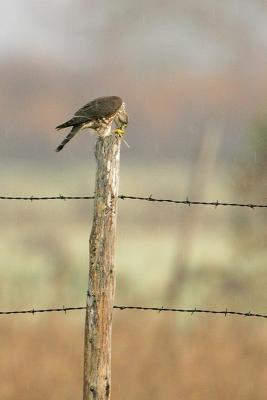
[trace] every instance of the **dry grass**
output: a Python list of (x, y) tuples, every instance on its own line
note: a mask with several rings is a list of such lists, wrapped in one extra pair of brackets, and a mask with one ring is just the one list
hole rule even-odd
[[(207, 317), (189, 317), (158, 314), (144, 314), (140, 312), (122, 312), (116, 311), (114, 317), (112, 398), (117, 400), (128, 399), (169, 399), (206, 400), (211, 399), (260, 400), (266, 399), (266, 372), (267, 341), (263, 328), (264, 321), (256, 320)], [(15, 320), (8, 317), (1, 320), (1, 356), (0, 371), (1, 377), (0, 398), (5, 400), (18, 399), (22, 400), (61, 399), (67, 400), (81, 398), (82, 380), (83, 320), (81, 315), (77, 320), (74, 314), (60, 315), (51, 316), (20, 317)], [(179, 323), (191, 321), (188, 326)]]
[[(205, 209), (199, 220), (199, 230), (185, 254), (183, 242), (187, 213), (192, 213), (190, 208), (155, 207), (121, 202), (117, 252), (118, 268), (117, 303), (170, 305), (164, 296), (171, 269), (178, 257), (178, 267), (181, 254), (187, 271), (186, 279), (177, 281), (176, 290), (180, 297), (174, 301), (176, 306), (238, 309), (264, 312), (266, 279), (264, 274), (266, 255), (264, 236), (267, 227), (261, 212), (256, 211), (245, 213), (237, 210)], [(112, 398), (118, 400), (174, 399), (197, 400), (260, 400), (266, 399), (266, 369), (267, 343), (265, 321), (237, 318), (171, 315), (124, 311), (115, 311), (114, 318)], [(92, 204), (73, 202), (41, 204), (5, 203), (1, 219), (2, 244), (1, 259), (1, 288), (0, 297), (2, 309), (83, 304), (87, 279), (89, 217)], [(82, 397), (83, 323), (82, 313), (70, 313), (66, 315), (5, 317), (0, 318), (0, 371), (1, 377), (0, 400), (40, 400), (77, 399)], [(165, 179), (165, 174), (153, 169), (145, 174), (133, 172), (124, 182), (135, 182), (137, 186), (132, 188), (124, 187), (122, 192), (135, 193), (141, 192), (133, 177), (143, 176), (153, 181), (150, 176)], [(24, 193), (31, 193), (29, 188), (37, 186), (31, 172), (24, 175), (30, 177)], [(44, 178), (37, 193), (48, 193), (49, 179)], [(166, 196), (178, 198), (185, 190), (169, 193), (159, 184)], [(236, 198), (230, 193), (222, 195), (217, 198)], [(151, 183), (141, 182), (140, 188), (151, 187)], [(219, 184), (221, 192), (228, 185)], [(6, 185), (6, 193), (12, 193), (10, 187)], [(157, 194), (155, 185), (150, 193)], [(70, 192), (63, 186), (62, 193)], [(76, 188), (73, 193), (82, 192)]]

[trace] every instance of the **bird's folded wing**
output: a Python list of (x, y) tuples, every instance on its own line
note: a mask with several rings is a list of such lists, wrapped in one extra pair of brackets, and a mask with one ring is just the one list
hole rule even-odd
[(57, 130), (64, 129), (64, 128), (77, 125), (82, 124), (89, 121), (90, 119), (88, 117), (82, 116), (76, 116), (66, 122), (56, 127)]

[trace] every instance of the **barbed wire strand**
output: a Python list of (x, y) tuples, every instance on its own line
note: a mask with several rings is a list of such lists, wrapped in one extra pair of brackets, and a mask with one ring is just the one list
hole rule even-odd
[[(188, 197), (184, 200), (165, 199), (155, 198), (151, 195), (147, 197), (143, 197), (126, 195), (119, 195), (118, 198), (124, 200), (137, 200), (151, 202), (163, 202), (190, 206), (193, 205), (214, 206), (216, 208), (219, 206), (240, 207), (244, 207), (252, 209), (261, 208), (267, 208), (267, 204), (247, 203), (223, 202), (218, 200), (214, 201), (194, 201), (189, 199)], [(0, 200), (12, 200), (31, 201), (58, 200), (90, 200), (94, 199), (94, 196), (65, 196), (60, 194), (57, 196), (28, 196), (24, 197), (18, 196), (13, 197), (11, 196), (0, 196)]]
[[(199, 308), (190, 309), (186, 309), (162, 307), (152, 307), (140, 306), (118, 305), (114, 305), (113, 308), (119, 310), (132, 310), (155, 311), (160, 313), (163, 312), (188, 313), (192, 315), (197, 313), (214, 314), (218, 314), (226, 316), (229, 315), (248, 317), (267, 318), (267, 314), (254, 313), (250, 311), (246, 312), (234, 311), (229, 310), (226, 308), (223, 310), (197, 309)], [(87, 306), (71, 307), (66, 307), (64, 306), (56, 308), (36, 309), (35, 308), (23, 310), (0, 311), (0, 315), (29, 314), (35, 315), (37, 313), (64, 312), (67, 313), (68, 311), (85, 310)]]

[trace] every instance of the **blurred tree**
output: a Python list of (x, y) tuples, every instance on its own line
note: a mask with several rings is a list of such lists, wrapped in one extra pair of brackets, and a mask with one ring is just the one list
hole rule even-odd
[(243, 154), (241, 154), (241, 159), (239, 176), (237, 189), (242, 195), (246, 195), (252, 198), (264, 201), (266, 199), (267, 165), (267, 118), (262, 117), (254, 122), (249, 132), (245, 149), (243, 148)]

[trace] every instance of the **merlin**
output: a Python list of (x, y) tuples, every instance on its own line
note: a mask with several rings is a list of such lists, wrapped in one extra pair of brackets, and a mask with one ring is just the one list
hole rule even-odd
[[(100, 97), (88, 103), (78, 110), (70, 120), (56, 127), (57, 131), (68, 127), (72, 127), (71, 131), (57, 148), (57, 152), (61, 151), (66, 144), (82, 129), (90, 128), (96, 131), (102, 137), (110, 135), (113, 133), (121, 137), (125, 133), (125, 129), (128, 123), (128, 116), (126, 112), (125, 104), (119, 96), (111, 96), (107, 97)], [(113, 121), (115, 124), (117, 129), (111, 131)]]

